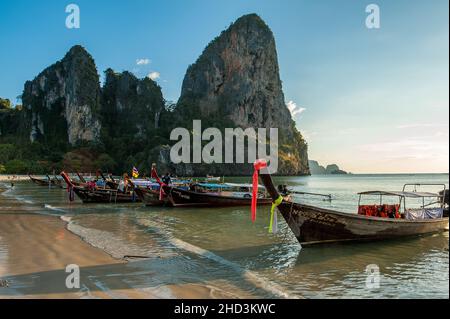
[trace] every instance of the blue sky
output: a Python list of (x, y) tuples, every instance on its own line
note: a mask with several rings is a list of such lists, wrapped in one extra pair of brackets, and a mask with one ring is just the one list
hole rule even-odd
[[(296, 106), (294, 119), (309, 143), (310, 157), (324, 164), (337, 163), (344, 169), (357, 173), (408, 172), (448, 172), (449, 168), (449, 50), (449, 5), (447, 0), (419, 1), (304, 0), (230, 0), (226, 1), (204, 0), (133, 1), (77, 0), (72, 1), (52, 0), (26, 0), (6, 1), (0, 1), (0, 97), (13, 99), (21, 93), (25, 81), (31, 79), (47, 66), (62, 58), (72, 45), (79, 44), (85, 46), (95, 59), (100, 75), (109, 66), (117, 71), (130, 70), (142, 78), (153, 72), (162, 88), (166, 99), (177, 101), (187, 66), (194, 62), (207, 44), (233, 21), (243, 14), (256, 12), (268, 23), (275, 35), (286, 102)], [(65, 27), (65, 7), (71, 3), (77, 4), (81, 11), (81, 29), (70, 30)], [(381, 29), (369, 29), (365, 27), (366, 7), (370, 2), (379, 5), (381, 12)], [(148, 64), (137, 65), (137, 59), (149, 59)]]

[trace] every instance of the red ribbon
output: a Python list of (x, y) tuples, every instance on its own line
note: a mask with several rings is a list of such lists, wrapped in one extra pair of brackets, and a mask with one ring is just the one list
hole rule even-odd
[(159, 200), (163, 200), (165, 193), (163, 189), (163, 186), (167, 186), (166, 184), (161, 181), (159, 177), (155, 167), (152, 167), (151, 173), (151, 177), (155, 179), (160, 186), (159, 195)]
[(161, 184), (161, 182), (155, 167), (152, 167), (151, 173), (151, 177), (155, 179), (157, 182), (157, 183)]
[(267, 167), (267, 163), (266, 160), (260, 159), (259, 159), (254, 162), (253, 184), (252, 194), (251, 211), (251, 216), (253, 224), (256, 220), (256, 210), (257, 204), (258, 190), (259, 182), (258, 184), (259, 176), (259, 170), (265, 167)]

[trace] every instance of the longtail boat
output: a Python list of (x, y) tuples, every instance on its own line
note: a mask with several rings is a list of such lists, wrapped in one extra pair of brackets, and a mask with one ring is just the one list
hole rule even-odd
[[(250, 206), (252, 201), (251, 188), (252, 186), (248, 184), (232, 184), (228, 183), (220, 184), (201, 183), (199, 184), (194, 184), (189, 187), (176, 187), (165, 185), (163, 185), (163, 190), (167, 197), (168, 206), (178, 207), (176, 206), (194, 206), (219, 207)], [(265, 189), (261, 185), (258, 194), (259, 198), (257, 202), (261, 205), (270, 205), (273, 200), (269, 197), (265, 196)]]
[(122, 191), (107, 188), (103, 189), (89, 189), (87, 188), (74, 186), (73, 189), (74, 193), (85, 203), (126, 203), (139, 202), (139, 199), (133, 191), (125, 192), (120, 192)]
[(56, 178), (50, 178), (47, 174), (47, 179), (43, 179), (34, 177), (32, 175), (28, 174), (29, 177), (32, 182), (40, 186), (55, 187), (63, 188), (62, 181)]
[[(318, 244), (353, 241), (367, 241), (399, 238), (448, 231), (449, 224), (448, 211), (448, 190), (444, 189), (442, 193), (409, 192), (405, 191), (406, 184), (402, 191), (396, 192), (375, 191), (360, 193), (360, 197), (367, 195), (380, 197), (380, 204), (373, 205), (359, 205), (358, 213), (352, 214), (296, 203), (290, 200), (283, 200), (277, 208), (302, 246)], [(264, 161), (255, 162), (255, 169), (261, 169), (260, 177), (271, 197), (274, 202), (278, 200), (280, 195), (274, 185), (271, 176), (268, 172)], [(406, 207), (406, 199), (423, 200), (423, 205), (417, 209), (410, 209)], [(386, 196), (396, 196), (399, 200), (397, 205), (382, 205), (382, 199)], [(426, 204), (425, 199), (433, 199), (434, 202)], [(428, 204), (437, 204), (438, 207), (430, 208)], [(402, 206), (404, 212), (400, 213), (400, 206)], [(447, 200), (444, 199), (447, 193)], [(425, 184), (415, 184), (416, 186)]]
[(61, 175), (65, 182), (67, 183), (69, 192), (73, 192), (85, 203), (128, 203), (139, 202), (140, 200), (134, 191), (132, 187), (130, 188), (125, 187), (124, 190), (110, 188), (106, 186), (104, 187), (97, 187), (94, 181), (89, 182), (82, 186), (74, 184), (66, 172), (61, 172)]
[[(156, 164), (152, 164), (152, 168), (151, 175), (162, 188), (163, 199), (161, 204), (174, 207), (184, 206), (197, 207), (227, 207), (250, 206), (252, 202), (252, 185), (248, 184), (214, 183), (181, 183), (168, 185), (162, 182), (159, 177), (156, 170)], [(257, 194), (259, 198), (259, 205), (270, 205), (272, 200), (265, 191), (264, 187), (259, 186)], [(152, 198), (148, 192), (147, 194), (148, 202), (152, 204), (156, 203), (154, 195)], [(160, 195), (158, 199), (162, 198)]]
[(135, 188), (135, 192), (136, 194), (143, 203), (147, 206), (163, 206), (167, 204), (167, 197), (160, 193), (159, 188), (159, 183), (158, 185), (158, 189), (155, 189), (151, 187), (145, 187), (147, 188), (141, 187)]

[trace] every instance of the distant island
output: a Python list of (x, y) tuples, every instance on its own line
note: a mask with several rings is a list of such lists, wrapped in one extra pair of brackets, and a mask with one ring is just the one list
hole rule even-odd
[(339, 174), (343, 175), (348, 174), (347, 172), (340, 169), (338, 165), (334, 164), (327, 165), (326, 167), (322, 166), (318, 163), (318, 161), (313, 160), (309, 160), (309, 166), (311, 174), (312, 175), (332, 175), (336, 174), (339, 175)]

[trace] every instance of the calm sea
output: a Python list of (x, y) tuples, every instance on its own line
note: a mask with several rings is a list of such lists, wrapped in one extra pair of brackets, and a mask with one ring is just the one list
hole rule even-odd
[[(136, 286), (191, 283), (217, 286), (238, 296), (243, 292), (256, 297), (359, 298), (449, 298), (449, 232), (417, 238), (358, 244), (333, 245), (302, 249), (280, 216), (280, 229), (276, 235), (268, 233), (269, 208), (259, 206), (255, 225), (251, 223), (249, 208), (214, 209), (206, 208), (168, 208), (144, 207), (140, 204), (120, 205), (82, 204), (79, 200), (69, 204), (66, 191), (37, 186), (24, 181), (1, 196), (0, 202), (14, 210), (15, 201), (27, 206), (36, 213), (62, 215), (70, 218), (69, 229), (78, 234), (93, 245), (101, 248), (114, 256), (134, 255), (151, 257), (160, 256), (163, 261), (158, 271), (144, 260), (137, 263), (129, 280)], [(406, 183), (430, 183), (449, 184), (449, 174), (412, 174), (408, 175), (348, 175), (277, 178), (275, 182), (287, 184), (300, 191), (328, 194), (332, 195), (333, 201), (326, 201), (321, 198), (308, 196), (297, 196), (294, 200), (350, 213), (356, 213), (358, 201), (358, 192), (372, 190), (401, 190)], [(372, 285), (367, 272), (367, 266), (379, 269), (379, 275), (376, 279), (380, 286)], [(249, 182), (249, 179), (235, 178), (228, 181)], [(423, 189), (433, 191), (438, 189), (431, 187)], [(368, 202), (376, 199), (367, 198)]]

